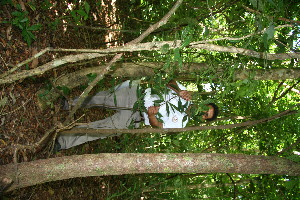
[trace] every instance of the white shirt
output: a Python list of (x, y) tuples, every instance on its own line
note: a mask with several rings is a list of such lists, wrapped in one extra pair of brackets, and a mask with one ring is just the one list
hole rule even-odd
[[(187, 118), (184, 122), (183, 119), (186, 115), (185, 111), (186, 109), (185, 108), (183, 112), (180, 112), (174, 108), (173, 108), (169, 105), (172, 104), (177, 107), (179, 107), (179, 101), (181, 101), (181, 104), (186, 106), (184, 107), (187, 108), (190, 104), (191, 103), (178, 96), (178, 94), (174, 91), (170, 89), (168, 93), (163, 95), (164, 101), (165, 102), (160, 103), (160, 107), (158, 112), (163, 116), (159, 119), (163, 119), (163, 128), (184, 128), (189, 120)], [(144, 98), (145, 104), (144, 104), (147, 110), (150, 106), (154, 106), (154, 101), (156, 100), (160, 100), (160, 98), (156, 95), (151, 95), (151, 88), (149, 88), (145, 90), (146, 94)], [(147, 113), (143, 112), (143, 114), (145, 121), (145, 125), (150, 125), (149, 118)], [(181, 90), (186, 90), (186, 87), (177, 82), (178, 86)], [(167, 102), (169, 103), (168, 107), (166, 102)], [(155, 116), (158, 118), (158, 115)]]

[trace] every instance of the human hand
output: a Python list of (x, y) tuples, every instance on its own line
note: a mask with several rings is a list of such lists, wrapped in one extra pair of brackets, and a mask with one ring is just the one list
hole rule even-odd
[(184, 100), (189, 101), (192, 99), (192, 96), (190, 92), (185, 90), (181, 90), (179, 93), (179, 96), (184, 99)]
[(148, 109), (148, 115), (156, 115), (154, 114), (158, 113), (158, 111), (160, 107), (158, 106), (150, 106)]

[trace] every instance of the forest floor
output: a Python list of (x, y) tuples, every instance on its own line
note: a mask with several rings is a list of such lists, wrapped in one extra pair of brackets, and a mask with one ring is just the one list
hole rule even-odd
[[(65, 73), (77, 70), (75, 66), (63, 66), (63, 67), (41, 75), (17, 81), (13, 83), (0, 86), (0, 122), (1, 126), (0, 139), (0, 146), (1, 150), (0, 159), (0, 165), (16, 162), (23, 162), (53, 157), (106, 152), (104, 153), (116, 152), (120, 152), (119, 142), (121, 138), (109, 138), (92, 142), (72, 148), (68, 150), (63, 150), (54, 154), (51, 150), (52, 140), (40, 150), (36, 152), (25, 150), (20, 150), (16, 155), (14, 146), (18, 144), (25, 145), (31, 145), (39, 141), (43, 136), (56, 122), (61, 121), (67, 116), (68, 111), (62, 111), (59, 100), (46, 109), (42, 110), (38, 105), (38, 100), (37, 91), (46, 87), (49, 82), (50, 78), (57, 77)], [(28, 59), (39, 51), (47, 47), (62, 48), (100, 48), (105, 43), (104, 39), (106, 32), (92, 31), (70, 27), (58, 25), (56, 29), (52, 29), (48, 27), (44, 27), (42, 31), (34, 32), (36, 39), (30, 47), (23, 39), (20, 30), (8, 23), (1, 24), (0, 35), (0, 45), (1, 59), (0, 57), (1, 74), (8, 70), (14, 65)], [(45, 199), (106, 199), (114, 195), (115, 191), (120, 188), (122, 177), (107, 176), (105, 177), (100, 177), (78, 178), (48, 183), (20, 189), (14, 191), (6, 194), (5, 199)], [(105, 110), (98, 108), (93, 109), (81, 109), (76, 114), (75, 119), (85, 113), (80, 122), (86, 122), (98, 120), (106, 117), (109, 113)], [(48, 62), (54, 58), (64, 55), (63, 53), (59, 54), (51, 52), (46, 54), (28, 65), (21, 68), (21, 70), (26, 70), (35, 68), (40, 65)], [(0, 21), (11, 19), (12, 7), (8, 6), (4, 6), (0, 15)], [(29, 12), (28, 18), (36, 20), (43, 24), (47, 23), (38, 11), (33, 12)], [(63, 5), (58, 4), (57, 9), (64, 10)], [(72, 91), (72, 95), (77, 95), (81, 92), (79, 91)], [(108, 13), (102, 13), (103, 21)], [(91, 37), (88, 42), (86, 39), (87, 34)], [(98, 47), (90, 41), (97, 41)], [(109, 6), (110, 0), (104, 2)], [(54, 13), (47, 13), (49, 17)], [(110, 199), (119, 199), (116, 196)]]

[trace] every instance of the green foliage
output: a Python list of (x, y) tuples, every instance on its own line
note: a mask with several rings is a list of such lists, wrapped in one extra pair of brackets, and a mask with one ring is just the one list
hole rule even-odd
[[(283, 21), (278, 21), (276, 17), (285, 17), (292, 20), (291, 13), (295, 18), (296, 9), (290, 4), (286, 4), (280, 0), (273, 1), (263, 0), (245, 0), (230, 6), (228, 1), (187, 1), (176, 13), (169, 23), (159, 32), (147, 40), (152, 41), (175, 40), (179, 39), (183, 41), (181, 48), (171, 49), (169, 45), (163, 46), (159, 52), (140, 52), (140, 60), (164, 62), (162, 69), (155, 71), (155, 75), (144, 79), (148, 84), (143, 87), (153, 87), (153, 94), (160, 96), (166, 83), (170, 80), (178, 77), (178, 73), (182, 70), (183, 62), (206, 62), (210, 67), (200, 73), (195, 71), (192, 83), (197, 87), (199, 92), (205, 92), (207, 85), (215, 93), (204, 95), (195, 95), (195, 103), (199, 109), (192, 110), (195, 114), (207, 109), (203, 104), (210, 102), (215, 102), (220, 106), (221, 116), (227, 118), (212, 125), (224, 125), (244, 122), (269, 117), (285, 110), (296, 104), (299, 99), (296, 94), (291, 92), (271, 104), (272, 98), (276, 93), (281, 94), (285, 88), (278, 88), (279, 82), (275, 81), (260, 81), (254, 80), (256, 74), (252, 74), (249, 78), (241, 80), (234, 80), (236, 70), (249, 69), (264, 69), (282, 67), (295, 67), (292, 61), (268, 61), (245, 56), (210, 51), (190, 49), (188, 45), (192, 42), (226, 37), (237, 38), (264, 30), (262, 34), (254, 35), (245, 39), (235, 40), (222, 40), (211, 43), (223, 46), (233, 46), (261, 52), (278, 53), (287, 53), (294, 47), (294, 42), (299, 39), (299, 32), (297, 28), (289, 28), (275, 29), (278, 25), (282, 25)], [(240, 153), (254, 155), (276, 155), (296, 142), (299, 137), (299, 116), (293, 115), (278, 119), (274, 121), (249, 127), (244, 127), (227, 130), (213, 130), (188, 132), (163, 135), (159, 134), (137, 135), (133, 137), (123, 134), (119, 146), (122, 152), (150, 153), (161, 152), (179, 153), (183, 152), (196, 153)], [(127, 193), (129, 199), (135, 197), (134, 194), (142, 194), (140, 188), (150, 188), (154, 190), (144, 193), (145, 198), (154, 199), (231, 199), (235, 198), (246, 199), (297, 199), (297, 187), (299, 187), (299, 180), (295, 177), (268, 175), (230, 175), (232, 179), (227, 174), (200, 174), (187, 179), (182, 174), (177, 176), (162, 174), (152, 175), (148, 174), (134, 177), (128, 175), (125, 179), (129, 181), (128, 185), (138, 180), (142, 180), (135, 192)], [(159, 5), (162, 9), (155, 6), (153, 1), (144, 1), (139, 5), (144, 8), (142, 14), (147, 20), (153, 22), (165, 13), (162, 1)], [(294, 154), (292, 150), (288, 150), (284, 156), (298, 163), (299, 156)], [(214, 12), (218, 5), (229, 5), (222, 13)], [(167, 110), (176, 109), (180, 110), (184, 105), (167, 105)], [(246, 11), (242, 6), (246, 6), (263, 14), (257, 14)], [(190, 189), (190, 186), (197, 185), (203, 186), (198, 189)], [(188, 125), (197, 125), (200, 121), (194, 120)], [(192, 82), (183, 81), (182, 83), (187, 85)], [(292, 85), (292, 81), (286, 81), (287, 85)], [(232, 180), (236, 183), (242, 183), (232, 186)], [(238, 115), (245, 119), (235, 119)], [(206, 184), (212, 187), (202, 187)], [(292, 11), (287, 13), (286, 9)]]
[[(205, 1), (191, 0), (184, 2), (172, 17), (168, 23), (146, 38), (144, 42), (155, 41), (166, 41), (183, 40), (180, 48), (172, 49), (170, 45), (165, 45), (157, 52), (147, 51), (139, 52), (138, 58), (130, 58), (137, 62), (144, 61), (165, 62), (161, 69), (156, 69), (154, 76), (142, 78), (147, 83), (137, 90), (138, 100), (134, 106), (134, 110), (145, 111), (143, 100), (144, 95), (143, 90), (149, 87), (153, 88), (152, 93), (160, 98), (155, 104), (161, 104), (162, 94), (167, 90), (165, 86), (170, 80), (178, 78), (180, 72), (184, 72), (183, 64), (187, 62), (207, 63), (208, 67), (203, 71), (186, 74), (187, 79), (193, 77), (192, 81), (181, 81), (186, 85), (194, 85), (198, 92), (209, 92), (208, 87), (212, 90), (213, 94), (196, 94), (193, 104), (199, 106), (192, 111), (194, 115), (201, 115), (202, 111), (207, 110), (206, 103), (213, 102), (217, 103), (221, 110), (221, 117), (227, 118), (211, 125), (227, 125), (260, 119), (271, 116), (288, 109), (299, 101), (299, 97), (291, 91), (275, 102), (271, 102), (274, 95), (283, 93), (284, 89), (278, 81), (260, 81), (254, 80), (255, 74), (244, 80), (235, 80), (235, 71), (245, 69), (258, 69), (289, 68), (297, 66), (297, 60), (282, 60), (268, 61), (258, 58), (216, 51), (191, 49), (189, 45), (193, 42), (205, 43), (205, 40), (218, 40), (209, 43), (231, 48), (231, 46), (248, 49), (265, 53), (288, 53), (292, 50), (298, 52), (299, 46), (294, 45), (299, 38), (299, 27), (274, 28), (285, 23), (277, 17), (298, 20), (299, 16), (299, 6), (294, 6), (291, 2), (278, 0), (244, 0), (233, 3), (229, 1)], [(95, 147), (95, 153), (109, 152), (142, 153), (240, 153), (254, 155), (276, 155), (283, 150), (287, 150), (283, 156), (295, 162), (299, 162), (299, 156), (292, 152), (299, 147), (299, 143), (291, 151), (287, 148), (296, 143), (299, 136), (299, 114), (278, 119), (274, 121), (254, 126), (244, 127), (227, 130), (213, 130), (197, 131), (172, 134), (153, 134), (137, 135), (123, 134), (118, 142), (110, 139), (97, 141), (99, 145)], [(128, 175), (116, 178), (120, 185), (117, 191), (108, 198), (113, 199), (135, 199), (143, 195), (148, 199), (234, 199), (297, 199), (299, 180), (295, 177), (268, 175), (230, 175), (218, 173), (219, 174), (160, 174)], [(164, 16), (174, 2), (170, 0), (132, 0), (118, 12), (122, 13), (118, 19), (124, 27), (134, 30), (144, 30)], [(92, 20), (90, 16), (95, 7), (100, 10), (101, 2), (83, 1), (74, 1), (73, 9), (66, 9), (63, 15), (49, 21), (53, 29), (64, 19), (73, 24), (82, 25)], [(28, 44), (35, 40), (34, 31), (42, 29), (40, 24), (31, 25), (28, 12), (24, 12), (18, 6), (12, 14), (13, 18), (10, 23), (22, 31), (23, 36)], [(116, 85), (123, 80), (117, 78), (112, 78), (98, 83), (99, 90), (105, 85)], [(166, 103), (167, 111), (175, 110), (183, 110), (185, 106), (180, 101), (178, 105)], [(49, 11), (52, 5), (50, 0), (44, 0), (41, 5), (42, 10)], [(53, 88), (52, 84), (46, 83), (41, 97), (46, 96)], [(190, 126), (198, 126), (201, 120), (194, 117), (190, 122)], [(58, 87), (66, 96), (71, 91), (66, 87)], [(96, 74), (86, 75), (91, 83), (96, 78)], [(0, 102), (3, 106), (10, 100), (5, 96)], [(260, 13), (247, 11), (244, 6)], [(29, 4), (30, 9), (35, 10), (34, 4)], [(292, 85), (293, 81), (285, 81), (288, 85)], [(232, 185), (232, 180), (236, 183), (245, 182), (241, 184)], [(197, 184), (200, 188), (190, 189)], [(108, 147), (103, 151), (99, 150), (104, 146)], [(252, 33), (251, 37), (241, 38)], [(0, 3), (12, 3), (7, 0)], [(130, 34), (126, 39), (134, 37)], [(150, 190), (143, 193), (144, 188)], [(235, 119), (239, 116), (245, 119)], [(227, 37), (232, 39), (220, 39)]]
[[(8, 23), (10, 23), (21, 30), (21, 35), (22, 33), (23, 38), (27, 43), (30, 46), (33, 41), (37, 39), (33, 33), (33, 32), (41, 30), (42, 26), (42, 25), (38, 23), (36, 24), (30, 25), (30, 20), (28, 16), (29, 13), (27, 11), (23, 11), (20, 5), (18, 4), (16, 7), (16, 11), (15, 11), (11, 13), (13, 17), (12, 20)], [(33, 4), (29, 4), (32, 6), (30, 7), (33, 11), (35, 8), (35, 7)]]
[(57, 90), (58, 89), (62, 91), (64, 95), (69, 95), (70, 93), (70, 89), (68, 87), (64, 86), (57, 86)]
[(79, 8), (77, 9), (73, 9), (70, 11), (70, 15), (71, 15), (74, 22), (74, 23), (78, 25), (82, 25), (84, 21), (86, 21), (88, 19), (90, 11), (90, 6), (88, 2), (86, 1), (79, 3)]
[(95, 73), (91, 73), (86, 75), (89, 80), (89, 82), (92, 82), (97, 76), (97, 74)]

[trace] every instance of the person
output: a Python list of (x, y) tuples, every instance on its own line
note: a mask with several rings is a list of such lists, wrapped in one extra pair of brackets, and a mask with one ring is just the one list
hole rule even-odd
[[(105, 107), (116, 110), (116, 113), (107, 118), (89, 123), (84, 125), (79, 125), (74, 128), (106, 129), (126, 129), (130, 127), (139, 128), (139, 122), (143, 120), (145, 125), (149, 125), (158, 128), (183, 128), (187, 125), (188, 121), (186, 116), (191, 104), (192, 94), (187, 91), (185, 87), (173, 79), (168, 83), (166, 92), (162, 95), (152, 94), (153, 93), (151, 88), (147, 88), (144, 92), (143, 102), (144, 101), (145, 112), (135, 111), (133, 109), (134, 104), (138, 101), (137, 92), (140, 83), (139, 79), (131, 82), (128, 80), (115, 87), (114, 92), (102, 91), (91, 97), (89, 97), (82, 103), (81, 107), (87, 108), (95, 106)], [(117, 132), (113, 134), (89, 135), (85, 133), (67, 134), (58, 136), (56, 146), (56, 150), (67, 149), (84, 143), (89, 141), (121, 135)], [(214, 104), (208, 104), (209, 110), (205, 112), (202, 117), (203, 120), (207, 120), (216, 119), (218, 112), (218, 107)], [(75, 105), (79, 99), (77, 98), (70, 104)]]

